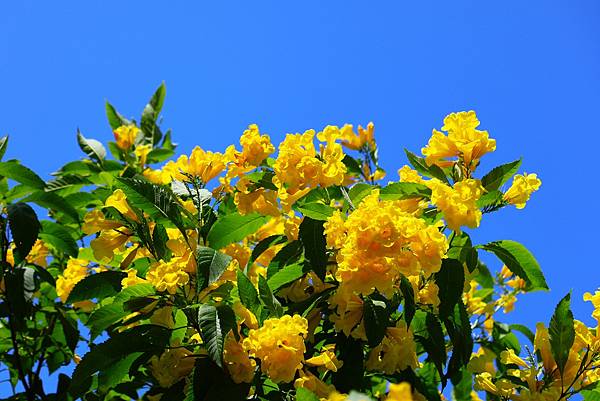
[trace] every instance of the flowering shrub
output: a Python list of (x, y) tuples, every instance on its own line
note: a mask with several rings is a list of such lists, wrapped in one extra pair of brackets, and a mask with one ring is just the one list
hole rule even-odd
[[(78, 144), (87, 157), (64, 165), (47, 183), (16, 160), (0, 162), (2, 214), (0, 218), (0, 359), (17, 399), (32, 400), (283, 400), (313, 401), (372, 400), (441, 400), (450, 394), (455, 400), (563, 400), (580, 393), (592, 400), (600, 396), (600, 333), (572, 317), (569, 294), (558, 304), (548, 325), (538, 324), (534, 332), (522, 325), (502, 323), (496, 315), (512, 311), (518, 294), (549, 289), (537, 261), (522, 244), (507, 239), (475, 245), (467, 232), (478, 227), (485, 215), (509, 207), (523, 208), (542, 183), (535, 174), (517, 174), (521, 159), (482, 173), (478, 168), (481, 158), (496, 150), (496, 141), (481, 129), (474, 111), (449, 114), (420, 153), (406, 152), (409, 163), (398, 170), (399, 180), (384, 182), (385, 173), (379, 165), (373, 123), (355, 130), (351, 125), (287, 135), (277, 147), (255, 124), (242, 133), (239, 146), (231, 145), (221, 153), (195, 147), (191, 153), (174, 158), (176, 146), (158, 124), (166, 89), (161, 85), (144, 109), (139, 123), (121, 116), (110, 103), (105, 107), (115, 138), (106, 148), (100, 142), (77, 133)], [(62, 366), (75, 364), (72, 374), (59, 373), (55, 390), (42, 383), (43, 368), (52, 374)], [(595, 306), (593, 317), (600, 323), (600, 292), (584, 295)], [(482, 251), (495, 255), (499, 261), (491, 270), (478, 259)], [(30, 203), (48, 210), (50, 219), (40, 221)], [(6, 136), (0, 142), (0, 158), (8, 145)]]

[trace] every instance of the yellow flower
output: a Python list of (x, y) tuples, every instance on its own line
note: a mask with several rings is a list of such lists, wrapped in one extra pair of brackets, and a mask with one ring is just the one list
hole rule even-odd
[(334, 214), (331, 221), (325, 226), (326, 234), (334, 233), (334, 238), (328, 238), (328, 243), (341, 246), (336, 257), (338, 265), (335, 275), (343, 286), (364, 295), (368, 295), (376, 289), (385, 294), (390, 294), (396, 281), (401, 273), (407, 276), (424, 273), (426, 277), (439, 270), (448, 246), (446, 238), (435, 225), (429, 225), (423, 220), (403, 210), (403, 201), (379, 201), (379, 190), (374, 190), (371, 194), (364, 198), (357, 209), (352, 212), (344, 222), (345, 238), (340, 235), (341, 228), (332, 229), (333, 224), (340, 224), (340, 214)]
[(469, 179), (457, 182), (453, 188), (436, 179), (429, 180), (429, 185), (432, 191), (431, 201), (443, 214), (449, 228), (458, 232), (461, 226), (466, 226), (470, 228), (475, 228), (479, 226), (482, 214), (476, 203), (483, 193), (484, 189), (479, 180)]
[(500, 361), (504, 364), (515, 364), (521, 367), (528, 368), (529, 366), (525, 361), (515, 354), (515, 353), (513, 349), (509, 349), (500, 353)]
[(256, 124), (252, 124), (245, 130), (240, 139), (240, 143), (242, 147), (241, 157), (244, 163), (246, 163), (252, 166), (259, 166), (262, 162), (265, 159), (275, 151), (275, 149), (270, 140), (269, 136), (265, 134), (261, 135), (258, 127)]
[(372, 349), (367, 360), (366, 365), (367, 369), (382, 372), (390, 375), (403, 370), (409, 367), (416, 369), (419, 364), (416, 353), (416, 344), (414, 341), (412, 331), (408, 328), (403, 320), (399, 320), (396, 327), (387, 327), (386, 334), (382, 341), (379, 345)]
[(113, 131), (114, 135), (117, 145), (121, 150), (128, 151), (135, 142), (136, 138), (141, 131), (134, 125), (128, 125), (126, 126), (121, 126)]
[(473, 171), (479, 163), (479, 159), (488, 152), (493, 152), (496, 148), (496, 140), (490, 139), (487, 131), (481, 131), (476, 129), (480, 124), (474, 111), (464, 112), (452, 113), (445, 118), (442, 130), (448, 132), (448, 137), (441, 132), (434, 130), (431, 138), (427, 146), (422, 149), (422, 153), (426, 156), (426, 163), (429, 165), (435, 164), (441, 167), (447, 167), (453, 164), (453, 157), (458, 157), (464, 168), (468, 171)]
[(188, 283), (190, 277), (183, 269), (181, 262), (177, 258), (173, 258), (168, 262), (160, 261), (152, 263), (146, 275), (146, 279), (159, 291), (167, 291), (173, 295), (177, 292), (178, 287)]
[(257, 212), (263, 215), (277, 216), (280, 215), (277, 200), (277, 192), (263, 188), (259, 188), (255, 190), (247, 189), (250, 182), (247, 177), (242, 177), (236, 185), (237, 191), (234, 196), (234, 202), (237, 207), (240, 214), (245, 215), (250, 213)]
[[(206, 151), (197, 146), (192, 150), (189, 160), (187, 156), (183, 155), (177, 160), (176, 165), (180, 170), (200, 179), (205, 184), (223, 172), (226, 166), (225, 165), (226, 160), (223, 154)], [(181, 174), (174, 172), (173, 177), (180, 179)]]
[(56, 281), (56, 290), (58, 295), (63, 303), (67, 301), (68, 296), (75, 285), (89, 274), (89, 268), (88, 270), (89, 261), (82, 259), (76, 259), (72, 258), (68, 260), (66, 268)]
[(240, 343), (236, 341), (231, 330), (225, 339), (223, 351), (223, 361), (234, 382), (239, 384), (243, 382), (248, 383), (252, 382), (256, 368), (256, 364), (255, 360), (251, 359)]
[(426, 181), (420, 176), (418, 172), (407, 165), (405, 165), (397, 171), (401, 182), (408, 182), (413, 183), (424, 184)]
[(592, 304), (594, 308), (592, 315), (598, 322), (600, 328), (600, 290), (598, 290), (592, 295), (591, 293), (587, 292), (584, 294), (583, 299), (585, 301), (590, 301)]
[(140, 165), (143, 166), (146, 164), (148, 155), (152, 150), (152, 145), (148, 144), (149, 145), (141, 145), (137, 146), (135, 150), (135, 154), (137, 158)]
[(34, 244), (32, 248), (26, 258), (29, 263), (32, 263), (42, 267), (47, 267), (47, 258), (49, 254), (49, 250), (43, 241), (38, 239)]
[(329, 299), (330, 306), (336, 311), (329, 316), (329, 318), (334, 324), (335, 330), (339, 332), (343, 332), (346, 336), (350, 336), (361, 321), (363, 316), (363, 300), (357, 295), (347, 289), (341, 288)]
[(314, 366), (323, 367), (328, 370), (335, 372), (343, 365), (343, 362), (338, 360), (334, 352), (329, 349), (325, 349), (320, 355), (310, 358), (305, 361), (305, 364), (309, 366)]
[(539, 189), (541, 185), (541, 180), (537, 178), (537, 174), (529, 174), (525, 173), (524, 175), (515, 175), (511, 186), (503, 196), (503, 199), (507, 202), (515, 205), (519, 209), (523, 209), (530, 198), (531, 194)]
[(127, 272), (127, 277), (123, 278), (121, 282), (123, 288), (125, 288), (138, 284), (146, 283), (148, 281), (144, 279), (137, 276), (137, 271), (134, 269), (127, 269), (126, 274)]
[(172, 348), (164, 351), (159, 357), (155, 356), (150, 360), (150, 370), (152, 374), (157, 380), (162, 388), (168, 388), (190, 373), (194, 366), (195, 360), (191, 352), (184, 348)]
[(325, 383), (317, 377), (307, 370), (302, 370), (300, 373), (300, 377), (294, 381), (294, 386), (296, 389), (300, 388), (304, 388), (310, 391), (314, 394), (321, 399), (328, 397), (331, 393), (335, 391), (335, 387), (331, 385)]
[(389, 388), (389, 392), (387, 396), (386, 401), (413, 401), (413, 398), (410, 384), (406, 382), (401, 383), (397, 384), (392, 383)]
[(294, 241), (298, 239), (299, 231), (299, 227), (302, 221), (302, 217), (297, 216), (292, 210), (287, 214), (287, 218), (284, 219), (284, 233), (288, 239), (288, 241)]
[(87, 235), (93, 234), (98, 232), (102, 230), (108, 230), (121, 227), (122, 223), (115, 221), (106, 219), (102, 211), (95, 209), (88, 212), (84, 217), (84, 222), (82, 227), (82, 231)]
[(297, 370), (301, 369), (305, 351), (304, 339), (307, 335), (308, 323), (306, 319), (298, 315), (290, 316), (285, 314), (282, 318), (268, 318), (260, 329), (250, 330), (247, 337), (243, 342), (243, 347), (251, 356), (260, 359), (262, 371), (268, 375), (270, 379), (277, 383), (284, 382), (291, 382)]
[(105, 207), (113, 207), (126, 217), (134, 221), (139, 221), (138, 217), (134, 211), (130, 206), (127, 201), (125, 193), (121, 189), (117, 189), (105, 200)]
[(495, 373), (494, 361), (496, 358), (496, 354), (490, 350), (484, 347), (480, 347), (478, 351), (472, 354), (470, 361), (468, 362), (467, 369), (472, 373), (480, 373), (487, 372), (491, 374)]
[(236, 315), (240, 320), (238, 325), (244, 324), (250, 329), (258, 329), (258, 321), (255, 315), (249, 310), (240, 302), (236, 301), (232, 307)]
[(114, 230), (103, 230), (98, 237), (90, 241), (90, 247), (92, 248), (94, 256), (97, 260), (107, 260), (109, 261), (113, 259), (115, 250), (126, 244), (130, 237), (130, 233), (128, 229), (122, 228), (124, 229), (118, 231)]

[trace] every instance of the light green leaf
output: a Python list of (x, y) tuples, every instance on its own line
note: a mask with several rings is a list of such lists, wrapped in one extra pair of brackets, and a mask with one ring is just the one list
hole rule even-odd
[(78, 129), (77, 132), (77, 139), (80, 149), (91, 159), (101, 163), (106, 157), (107, 152), (102, 143), (94, 139), (89, 139), (84, 137)]
[(395, 200), (415, 198), (429, 198), (431, 195), (431, 190), (424, 185), (415, 183), (403, 182), (395, 182), (388, 185), (380, 190), (380, 198), (384, 200)]
[(44, 181), (35, 173), (28, 168), (22, 165), (17, 161), (9, 161), (5, 162), (0, 162), (0, 176), (6, 177), (29, 187), (43, 190), (45, 185)]
[(240, 241), (249, 235), (255, 232), (268, 221), (269, 216), (263, 216), (257, 213), (253, 213), (245, 215), (241, 215), (238, 213), (232, 213), (219, 218), (214, 224), (208, 234), (208, 244), (215, 249), (220, 249), (232, 243)]
[(570, 308), (570, 292), (557, 304), (549, 325), (548, 332), (550, 339), (551, 351), (560, 373), (562, 377), (569, 355), (570, 350), (573, 345), (575, 336), (573, 314)]
[(64, 226), (50, 221), (45, 220), (40, 223), (42, 228), (39, 237), (46, 243), (52, 246), (58, 251), (75, 258), (77, 256), (79, 248), (76, 241)]
[(258, 293), (256, 289), (248, 277), (239, 269), (237, 272), (237, 286), (240, 299), (243, 305), (249, 309), (254, 310), (259, 304)]
[(304, 272), (302, 264), (293, 264), (287, 266), (280, 270), (276, 272), (273, 276), (268, 279), (269, 286), (273, 292), (276, 292), (279, 288), (283, 287), (292, 282), (304, 276), (305, 272)]
[(520, 159), (506, 164), (504, 164), (496, 167), (482, 177), (481, 182), (484, 188), (488, 191), (492, 191), (497, 190), (509, 179), (517, 172), (521, 164), (522, 160)]
[(313, 202), (309, 203), (306, 203), (298, 207), (298, 210), (305, 216), (307, 216), (315, 220), (321, 220), (326, 221), (332, 214), (333, 216), (334, 209), (331, 207), (322, 203)]

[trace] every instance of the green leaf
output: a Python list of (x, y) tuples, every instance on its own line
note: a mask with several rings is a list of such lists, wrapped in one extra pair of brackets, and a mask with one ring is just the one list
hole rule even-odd
[(557, 304), (548, 329), (552, 354), (562, 377), (566, 363), (568, 359), (570, 350), (573, 345), (575, 336), (573, 314), (570, 308), (570, 292)]
[(208, 358), (197, 358), (188, 392), (184, 401), (246, 401), (248, 398), (248, 393), (250, 388), (250, 384), (244, 383), (236, 384), (227, 373)]
[(384, 200), (395, 200), (415, 198), (427, 198), (431, 197), (431, 190), (424, 185), (416, 183), (402, 182), (395, 182), (383, 187), (380, 192), (380, 198)]
[(436, 178), (448, 184), (450, 184), (443, 170), (439, 166), (435, 165), (428, 166), (424, 158), (418, 156), (406, 149), (405, 148), (405, 152), (410, 163), (414, 168), (418, 172), (422, 175), (429, 177)]
[(79, 222), (79, 215), (76, 209), (63, 198), (55, 193), (41, 191), (37, 191), (22, 200), (25, 202), (33, 202), (40, 206), (53, 211), (61, 213), (71, 221), (74, 222)]
[(328, 257), (326, 249), (326, 241), (324, 233), (323, 221), (314, 220), (309, 217), (305, 217), (299, 227), (299, 238), (304, 246), (305, 257), (312, 269), (322, 281), (325, 279)]
[(297, 240), (291, 242), (287, 244), (279, 250), (270, 262), (267, 268), (267, 279), (269, 279), (277, 272), (282, 269), (286, 266), (294, 264), (299, 262), (303, 252), (303, 246), (301, 241)]
[(141, 209), (149, 214), (152, 218), (161, 222), (170, 222), (177, 227), (185, 238), (187, 237), (181, 214), (184, 210), (180, 203), (170, 189), (154, 184), (144, 180), (133, 178), (118, 178), (121, 188), (126, 195), (129, 203)]
[(443, 319), (450, 315), (461, 298), (464, 285), (464, 272), (463, 265), (458, 261), (454, 259), (443, 259), (440, 271), (435, 274), (435, 281), (439, 289), (438, 295), (440, 300), (439, 311), (440, 318)]
[(451, 377), (469, 362), (473, 348), (473, 341), (471, 327), (468, 313), (461, 299), (455, 306), (453, 312), (443, 321), (453, 346), (453, 353), (448, 365), (447, 377)]
[(123, 125), (130, 125), (131, 122), (118, 113), (114, 107), (107, 101), (106, 102), (105, 106), (106, 110), (106, 114), (110, 125), (113, 131)]
[(6, 177), (22, 184), (28, 186), (32, 188), (43, 190), (45, 186), (44, 182), (38, 175), (28, 168), (22, 165), (17, 161), (9, 161), (5, 162), (0, 162), (0, 176)]
[(534, 340), (535, 336), (533, 332), (527, 327), (523, 325), (519, 324), (510, 324), (510, 329), (514, 331), (518, 331), (524, 335), (529, 340), (531, 344), (534, 344)]
[(122, 303), (112, 303), (101, 307), (93, 312), (86, 323), (86, 326), (90, 328), (90, 334), (92, 338), (94, 338), (101, 334), (107, 328), (120, 320), (124, 317), (131, 313), (131, 312), (124, 310)]
[(79, 248), (76, 241), (64, 226), (50, 221), (45, 220), (41, 222), (41, 231), (39, 234), (40, 239), (53, 247), (58, 251), (72, 257), (76, 258), (78, 253)]
[(452, 388), (453, 399), (457, 401), (472, 401), (471, 393), (473, 389), (472, 383), (473, 381), (473, 375), (466, 369), (461, 369), (460, 373), (456, 375), (456, 382), (453, 381), (453, 390)]
[(372, 192), (374, 186), (368, 184), (362, 183), (357, 183), (349, 189), (348, 195), (353, 204), (354, 207), (358, 207), (362, 200)]
[(207, 285), (215, 283), (222, 275), (231, 261), (232, 257), (217, 251), (209, 247), (199, 246), (196, 251), (196, 258), (198, 282), (199, 290), (201, 290)]
[(245, 215), (241, 215), (238, 213), (232, 213), (219, 218), (214, 224), (208, 234), (207, 238), (210, 246), (216, 249), (220, 249), (232, 243), (240, 241), (249, 235), (255, 232), (268, 221), (269, 216), (263, 216), (257, 213), (253, 213)]
[(412, 286), (409, 280), (403, 275), (401, 277), (400, 288), (402, 295), (404, 299), (404, 318), (408, 328), (410, 326), (411, 322), (415, 314), (416, 310), (414, 291)]
[(345, 393), (349, 392), (353, 389), (362, 389), (363, 383), (365, 358), (363, 346), (363, 341), (350, 337), (346, 337), (343, 333), (339, 333), (335, 338), (336, 344), (336, 351), (339, 351), (339, 358), (343, 363), (342, 367), (332, 374), (332, 382), (337, 390)]
[(251, 256), (248, 263), (248, 266), (252, 265), (257, 258), (269, 248), (276, 245), (286, 242), (287, 240), (286, 236), (282, 235), (272, 235), (262, 240), (256, 245), (252, 251)]
[(365, 330), (369, 346), (374, 347), (378, 345), (384, 338), (389, 322), (389, 314), (384, 302), (367, 297), (364, 302), (363, 307), (363, 311)]
[(480, 246), (484, 250), (494, 253), (508, 268), (511, 272), (525, 280), (529, 291), (542, 290), (547, 290), (549, 289), (545, 280), (544, 276), (538, 263), (532, 254), (521, 244), (517, 242), (509, 240), (502, 240), (493, 242)]
[(296, 390), (296, 401), (319, 401), (319, 397), (317, 397), (314, 393), (307, 389), (302, 387), (301, 387)]
[(333, 215), (334, 209), (331, 207), (322, 203), (312, 202), (310, 203), (306, 203), (301, 206), (298, 206), (298, 210), (305, 216), (307, 216), (315, 220), (319, 220), (326, 221), (329, 217)]
[(90, 185), (92, 183), (87, 179), (78, 175), (67, 174), (65, 175), (49, 181), (46, 183), (45, 190), (46, 192), (59, 191), (67, 188), (78, 187), (80, 188), (86, 185)]
[(214, 306), (205, 304), (200, 307), (198, 314), (198, 320), (201, 330), (201, 335), (210, 357), (219, 367), (222, 367), (222, 357), (224, 340), (229, 331), (236, 329), (236, 320), (235, 315), (231, 307), (224, 305)]
[(484, 188), (488, 191), (492, 191), (497, 190), (509, 179), (517, 172), (521, 164), (522, 160), (521, 159), (505, 164), (498, 166), (492, 170), (482, 177), (481, 182)]
[(485, 213), (486, 208), (497, 208), (503, 206), (503, 193), (497, 190), (493, 190), (482, 195), (477, 201), (476, 204), (478, 208), (483, 208)]
[(149, 152), (147, 156), (147, 163), (157, 163), (162, 162), (168, 159), (173, 156), (175, 152), (173, 150), (156, 148)]
[(158, 118), (163, 106), (166, 93), (165, 83), (163, 82), (155, 92), (149, 102), (145, 107), (142, 114), (141, 123), (141, 128), (144, 133), (146, 140), (154, 145), (158, 144), (163, 136), (157, 124)]
[(170, 261), (171, 252), (167, 245), (169, 238), (165, 228), (162, 224), (156, 224), (153, 231), (152, 238), (153, 245), (157, 255), (158, 259), (162, 259), (166, 261)]
[(304, 276), (305, 272), (304, 272), (302, 264), (293, 264), (287, 266), (280, 270), (276, 272), (273, 276), (268, 279), (269, 286), (273, 292), (276, 292), (279, 288), (283, 287), (292, 282)]
[(9, 225), (13, 241), (16, 247), (15, 261), (17, 264), (27, 256), (36, 241), (40, 227), (39, 221), (35, 212), (30, 206), (25, 203), (15, 203), (7, 206), (7, 210)]
[(141, 325), (117, 334), (106, 341), (92, 348), (82, 359), (75, 369), (72, 376), (72, 380), (69, 391), (73, 397), (77, 398), (81, 396), (86, 392), (90, 385), (92, 376), (97, 372), (104, 372), (116, 363), (129, 355), (138, 352), (162, 351), (168, 343), (170, 338), (170, 330), (161, 326), (151, 325)]
[(7, 135), (0, 138), (0, 160), (1, 160), (5, 153), (7, 149), (9, 136)]
[(263, 303), (271, 313), (278, 317), (279, 317), (283, 314), (283, 310), (281, 305), (275, 297), (272, 292), (266, 279), (261, 275), (259, 275), (258, 287), (259, 291), (259, 297)]
[(94, 160), (100, 163), (106, 158), (107, 152), (102, 143), (94, 139), (88, 139), (84, 137), (78, 129), (77, 132), (77, 141), (80, 148), (90, 159)]
[(99, 273), (93, 274), (86, 277), (77, 283), (75, 285), (69, 295), (66, 303), (72, 303), (96, 298), (97, 299), (103, 299), (106, 297), (111, 296), (117, 293), (121, 290), (121, 281), (126, 275), (126, 273), (114, 271), (105, 271)]
[(241, 301), (244, 306), (251, 310), (255, 310), (255, 309), (260, 303), (258, 297), (258, 293), (256, 289), (248, 277), (239, 269), (237, 272), (237, 284), (239, 296)]

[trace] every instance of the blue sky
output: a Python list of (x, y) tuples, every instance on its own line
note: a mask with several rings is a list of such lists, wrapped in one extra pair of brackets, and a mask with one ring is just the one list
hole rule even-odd
[(535, 254), (553, 291), (522, 296), (508, 321), (534, 325), (536, 321), (548, 322), (554, 305), (568, 290), (573, 290), (575, 316), (590, 324), (591, 307), (582, 302), (582, 294), (599, 286), (596, 215), (587, 202), (598, 197), (596, 156), (600, 143), (596, 119), (600, 104), (600, 3), (593, 1), (527, 1), (359, 1), (295, 2), (269, 1), (185, 2), (123, 1), (3, 2), (0, 6), (0, 135), (11, 135), (7, 157), (20, 159), (45, 177), (68, 161), (81, 156), (74, 137), (78, 126), (86, 136), (106, 141), (113, 139), (102, 109), (107, 98), (126, 116), (138, 116), (152, 91), (164, 80), (168, 84), (163, 126), (172, 128), (180, 152), (188, 152), (196, 145), (220, 151), (237, 140), (247, 124), (256, 123), (277, 141), (287, 133), (334, 124), (374, 122), (382, 160), (390, 179), (397, 179), (396, 169), (406, 162), (403, 147), (418, 152), (448, 112), (473, 109), (498, 145), (496, 152), (483, 160), (481, 174), (495, 165), (524, 157), (522, 171), (538, 173), (544, 184), (524, 210), (509, 209), (485, 218), (474, 237), (479, 243), (499, 239), (513, 239), (523, 243)]

